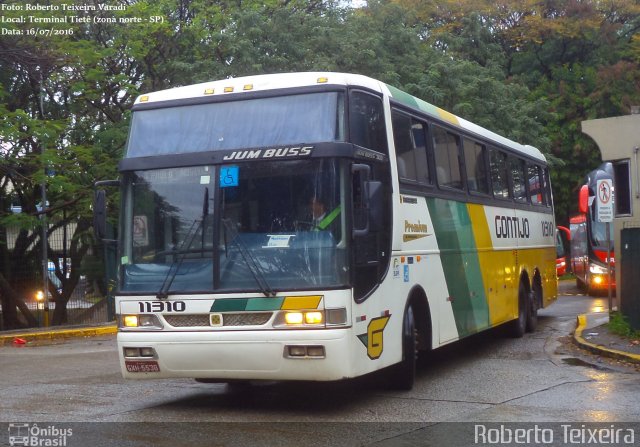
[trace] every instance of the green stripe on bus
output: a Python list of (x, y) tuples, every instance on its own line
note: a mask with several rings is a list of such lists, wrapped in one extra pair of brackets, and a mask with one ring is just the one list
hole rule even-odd
[(275, 297), (273, 298), (255, 298), (249, 299), (246, 308), (247, 311), (266, 311), (279, 310), (281, 307), (285, 297)]
[(487, 300), (474, 238), (472, 224), (466, 204), (448, 200), (434, 198), (427, 201), (440, 251), (441, 260), (458, 332), (461, 337), (475, 333), (490, 326), (489, 311)]
[(417, 109), (430, 114), (437, 117), (440, 117), (437, 107), (427, 102), (413, 96), (393, 86), (387, 85), (392, 97), (396, 100), (406, 105)]
[(216, 299), (213, 304), (210, 310), (212, 312), (219, 312), (240, 311), (244, 311), (246, 308), (249, 299)]
[(276, 297), (272, 298), (244, 298), (240, 299), (230, 298), (216, 299), (211, 307), (210, 312), (227, 312), (250, 311), (271, 311), (278, 310), (281, 308), (285, 298), (283, 297)]

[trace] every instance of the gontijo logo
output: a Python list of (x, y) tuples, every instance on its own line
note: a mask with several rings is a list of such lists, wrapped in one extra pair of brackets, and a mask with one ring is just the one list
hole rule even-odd
[(36, 424), (20, 423), (10, 423), (8, 428), (9, 434), (9, 446), (16, 446), (41, 447), (63, 447), (67, 446), (68, 439), (74, 434), (72, 428), (60, 428), (53, 425), (48, 425), (45, 427), (40, 427)]
[(528, 239), (530, 236), (530, 227), (528, 218), (521, 218), (510, 216), (505, 216), (497, 215), (494, 220), (495, 228), (495, 233), (497, 238), (513, 238)]
[(380, 317), (372, 319), (369, 323), (367, 329), (367, 333), (359, 335), (357, 336), (367, 349), (367, 355), (372, 360), (378, 359), (381, 356), (384, 349), (384, 337), (383, 332), (391, 316), (388, 312)]

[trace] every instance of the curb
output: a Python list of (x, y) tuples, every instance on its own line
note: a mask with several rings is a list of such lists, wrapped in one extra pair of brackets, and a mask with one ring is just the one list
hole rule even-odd
[(26, 342), (40, 340), (49, 340), (85, 337), (117, 334), (117, 325), (109, 325), (103, 326), (68, 329), (59, 329), (42, 331), (22, 332), (17, 332), (10, 334), (0, 335), (0, 346), (10, 345), (16, 340), (22, 340)]
[(587, 323), (587, 316), (583, 314), (577, 316), (577, 326), (574, 335), (574, 342), (578, 345), (592, 352), (593, 353), (608, 357), (628, 361), (634, 363), (640, 364), (640, 355), (608, 348), (602, 345), (589, 342), (583, 338), (582, 334), (586, 327)]

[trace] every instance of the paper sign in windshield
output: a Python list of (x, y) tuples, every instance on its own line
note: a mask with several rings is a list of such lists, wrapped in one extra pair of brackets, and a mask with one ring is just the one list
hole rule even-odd
[(295, 235), (269, 235), (269, 240), (267, 245), (262, 248), (288, 248), (292, 239)]

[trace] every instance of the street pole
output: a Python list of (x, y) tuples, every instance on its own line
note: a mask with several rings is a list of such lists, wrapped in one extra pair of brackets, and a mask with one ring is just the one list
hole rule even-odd
[(607, 261), (608, 293), (608, 297), (609, 315), (613, 311), (612, 294), (612, 289), (611, 278), (612, 280), (611, 271), (611, 242), (610, 223), (608, 222), (606, 223), (607, 243)]
[[(42, 151), (43, 167), (44, 175), (41, 184), (41, 198), (42, 242), (42, 255), (43, 291), (44, 315), (44, 326), (49, 326), (48, 274), (48, 239), (47, 235), (48, 231), (48, 222), (46, 212), (46, 205), (47, 201), (46, 192), (46, 185), (47, 171), (44, 154), (45, 146), (43, 146)], [(40, 89), (39, 102), (42, 119), (44, 119), (44, 106), (43, 102), (44, 94), (44, 84), (42, 70), (40, 66)]]
[(48, 240), (47, 236), (48, 228), (48, 221), (46, 215), (46, 168), (45, 171), (45, 177), (41, 184), (41, 207), (42, 233), (41, 237), (42, 241), (42, 258), (43, 290), (44, 327), (49, 325), (49, 317), (48, 312), (49, 308), (48, 295)]

